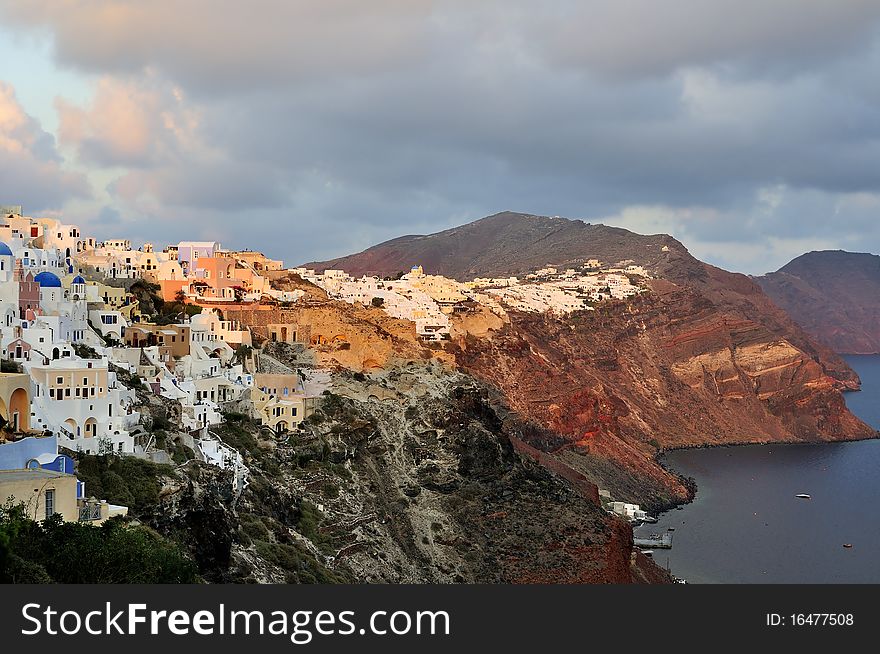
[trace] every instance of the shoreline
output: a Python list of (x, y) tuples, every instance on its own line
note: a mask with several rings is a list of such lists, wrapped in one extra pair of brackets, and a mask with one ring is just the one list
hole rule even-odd
[(680, 451), (737, 448), (749, 446), (794, 445), (820, 445), (840, 443), (851, 443), (880, 440), (880, 430), (875, 430), (874, 436), (866, 438), (850, 438), (834, 440), (761, 441), (739, 441), (727, 443), (710, 443), (670, 447), (658, 449), (653, 456), (654, 462), (665, 471), (680, 481), (688, 491), (688, 496), (686, 500), (660, 505), (656, 513), (655, 517), (691, 503), (695, 500), (699, 487), (694, 478), (683, 476), (666, 464), (662, 459), (664, 455)]

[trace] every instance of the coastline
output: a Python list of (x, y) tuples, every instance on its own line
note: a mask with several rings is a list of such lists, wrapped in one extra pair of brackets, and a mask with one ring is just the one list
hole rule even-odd
[[(739, 448), (749, 446), (793, 445), (813, 445), (860, 442), (874, 440), (880, 440), (880, 430), (876, 430), (873, 437), (848, 438), (831, 440), (826, 439), (783, 441), (779, 440), (741, 441), (721, 443), (688, 444), (658, 449), (653, 458), (655, 463), (670, 475), (679, 480), (688, 491), (688, 498), (683, 501), (673, 501), (667, 504), (660, 504), (655, 517), (691, 503), (695, 500), (699, 488), (695, 479), (684, 476), (676, 471), (663, 460), (664, 455), (680, 451), (725, 449), (730, 448)], [(862, 392), (860, 390), (847, 392)]]

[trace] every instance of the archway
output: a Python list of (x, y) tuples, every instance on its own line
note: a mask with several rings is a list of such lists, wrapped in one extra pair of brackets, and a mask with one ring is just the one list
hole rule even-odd
[(84, 426), (84, 438), (95, 438), (97, 431), (97, 422), (95, 418), (90, 417), (85, 421)]
[(79, 429), (76, 420), (72, 418), (68, 418), (64, 423), (65, 426), (69, 433), (74, 437), (79, 437)]
[(59, 348), (55, 347), (53, 350), (52, 356), (53, 360), (56, 360), (60, 358), (60, 353)]
[(281, 434), (286, 432), (288, 428), (288, 425), (286, 421), (279, 421), (276, 426), (276, 429), (277, 433)]
[(29, 431), (30, 403), (26, 390), (22, 388), (17, 388), (12, 394), (10, 399), (9, 408), (10, 417), (9, 422), (11, 423), (13, 431), (20, 431), (24, 432)]

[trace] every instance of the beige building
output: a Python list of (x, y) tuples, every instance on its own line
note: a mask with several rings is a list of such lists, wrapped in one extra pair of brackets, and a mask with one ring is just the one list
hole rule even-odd
[(185, 325), (159, 325), (148, 323), (137, 323), (127, 329), (124, 337), (125, 343), (128, 347), (140, 348), (158, 346), (163, 354), (167, 354), (174, 358), (180, 358), (190, 354), (190, 327)]
[(268, 324), (267, 329), (270, 342), (279, 342), (291, 344), (298, 343), (309, 343), (310, 331), (309, 326), (302, 326), (291, 323), (279, 323), (277, 324)]
[(12, 504), (23, 504), (27, 516), (34, 520), (45, 520), (58, 512), (66, 522), (79, 521), (79, 510), (77, 498), (78, 480), (74, 475), (41, 469), (4, 470), (0, 471), (0, 496), (3, 504), (11, 500)]
[(0, 417), (3, 421), (2, 425), (8, 432), (27, 432), (30, 428), (30, 376), (22, 373), (0, 373)]
[(254, 251), (239, 251), (232, 253), (232, 256), (248, 265), (258, 272), (271, 271), (279, 271), (283, 269), (283, 261), (270, 259), (260, 252)]
[(256, 374), (254, 378), (254, 387), (251, 392), (251, 400), (262, 425), (271, 428), (274, 432), (282, 433), (296, 427), (304, 420), (314, 413), (318, 398), (297, 391), (300, 378), (295, 374)]

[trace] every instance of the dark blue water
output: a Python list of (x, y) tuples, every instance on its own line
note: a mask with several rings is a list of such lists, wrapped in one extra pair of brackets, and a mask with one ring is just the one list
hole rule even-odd
[[(698, 492), (694, 503), (661, 516), (658, 523), (637, 528), (637, 536), (663, 532), (674, 527), (672, 550), (655, 550), (654, 559), (691, 583), (880, 583), (880, 440), (849, 443), (733, 447), (673, 452), (665, 458), (668, 466), (697, 480)], [(880, 430), (880, 356), (854, 356), (846, 358), (863, 380), (863, 391), (847, 394), (847, 405), (864, 420)], [(811, 500), (796, 499), (798, 493), (811, 494)]]

